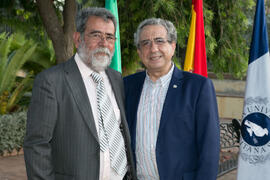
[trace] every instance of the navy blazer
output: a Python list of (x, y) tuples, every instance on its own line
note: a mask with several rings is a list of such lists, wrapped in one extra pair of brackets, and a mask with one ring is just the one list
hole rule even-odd
[[(179, 70), (175, 66), (162, 111), (156, 146), (156, 158), (159, 175), (161, 180), (174, 180), (178, 179), (185, 180), (216, 180), (218, 169), (220, 144), (219, 137), (219, 122), (216, 98), (215, 91), (211, 80), (202, 76)], [(126, 98), (125, 102), (127, 119), (130, 130), (133, 154), (135, 158), (136, 134), (137, 111), (140, 98), (146, 74), (144, 71), (125, 77), (124, 79)]]

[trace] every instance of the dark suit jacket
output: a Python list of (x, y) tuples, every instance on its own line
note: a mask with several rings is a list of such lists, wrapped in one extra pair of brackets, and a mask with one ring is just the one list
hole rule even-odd
[[(211, 80), (198, 75), (182, 71), (175, 67), (165, 100), (161, 117), (156, 146), (156, 158), (160, 180), (216, 180), (218, 170), (219, 152), (219, 120), (215, 92)], [(131, 135), (133, 153), (135, 157), (136, 135), (137, 110), (146, 74), (144, 71), (124, 78), (125, 91), (126, 95), (126, 113)]]
[[(99, 180), (100, 154), (100, 149), (98, 136), (88, 96), (80, 73), (73, 56), (71, 59), (66, 62), (46, 70), (38, 75), (35, 80), (34, 85), (31, 102), (28, 113), (27, 126), (27, 131), (24, 144), (24, 150), (27, 173), (29, 180), (35, 180), (39, 179), (46, 180)], [(124, 110), (124, 91), (122, 78), (120, 73), (108, 68), (106, 72), (108, 76), (118, 104), (121, 114), (121, 129), (125, 140), (127, 151), (127, 157), (130, 164), (133, 164), (132, 155), (130, 145), (130, 138)], [(132, 176), (135, 177), (134, 165), (131, 168)]]

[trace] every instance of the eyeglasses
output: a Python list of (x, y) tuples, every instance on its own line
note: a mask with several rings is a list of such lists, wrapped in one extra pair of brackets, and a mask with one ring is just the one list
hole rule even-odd
[(154, 43), (158, 46), (162, 46), (166, 43), (169, 42), (169, 41), (163, 38), (155, 38), (153, 41), (148, 39), (149, 40), (143, 40), (139, 42), (139, 47), (145, 48), (149, 48), (153, 45), (151, 44)]
[(106, 34), (101, 32), (97, 32), (95, 31), (93, 32), (88, 33), (90, 34), (85, 34), (92, 40), (90, 41), (98, 42), (102, 41), (106, 39), (106, 40), (108, 43), (113, 44), (115, 42), (116, 38), (115, 36), (111, 34)]

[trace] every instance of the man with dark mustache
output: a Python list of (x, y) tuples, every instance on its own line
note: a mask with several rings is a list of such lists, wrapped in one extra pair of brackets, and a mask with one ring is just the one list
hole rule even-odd
[(115, 17), (107, 10), (103, 8), (87, 8), (78, 13), (76, 24), (77, 31), (73, 36), (77, 52), (72, 58), (65, 62), (42, 72), (37, 76), (35, 80), (31, 102), (28, 113), (27, 126), (27, 130), (24, 145), (24, 151), (28, 180), (97, 180), (111, 180), (136, 179), (131, 152), (130, 139), (124, 108), (124, 93), (122, 77), (120, 73), (108, 67), (111, 61), (114, 51), (116, 23)]

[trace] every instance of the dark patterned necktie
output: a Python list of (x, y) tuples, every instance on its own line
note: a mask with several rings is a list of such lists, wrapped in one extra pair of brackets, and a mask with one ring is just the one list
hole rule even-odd
[(111, 166), (119, 175), (123, 175), (125, 168), (127, 165), (127, 160), (126, 156), (124, 140), (121, 133), (120, 129), (119, 124), (115, 116), (113, 109), (112, 104), (105, 90), (104, 82), (102, 77), (98, 73), (92, 72), (91, 76), (93, 80), (97, 85), (96, 89), (97, 95), (97, 100), (99, 127), (99, 133), (100, 147), (103, 152), (109, 147)]

